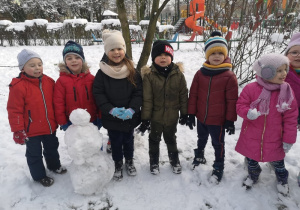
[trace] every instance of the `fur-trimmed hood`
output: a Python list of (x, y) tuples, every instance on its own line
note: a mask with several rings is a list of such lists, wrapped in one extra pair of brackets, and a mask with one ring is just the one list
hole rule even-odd
[[(71, 73), (69, 69), (68, 71), (66, 64), (65, 66), (65, 63), (60, 63), (58, 64), (59, 70), (59, 72), (62, 73), (70, 74)], [(81, 73), (89, 73), (90, 71), (89, 72), (89, 67), (86, 62), (83, 62)]]
[[(142, 78), (143, 78), (145, 74), (149, 74), (151, 71), (152, 64), (151, 66), (145, 65), (147, 66), (143, 66), (141, 69), (141, 74)], [(177, 67), (179, 67), (177, 68), (181, 71), (180, 72), (184, 73), (184, 66), (182, 62), (177, 62), (179, 63), (174, 63), (175, 65), (174, 64), (173, 69)]]

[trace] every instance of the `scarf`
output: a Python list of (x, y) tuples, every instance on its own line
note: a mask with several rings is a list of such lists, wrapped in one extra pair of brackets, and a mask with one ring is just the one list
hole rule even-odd
[(110, 77), (114, 78), (115, 79), (122, 79), (127, 78), (130, 72), (129, 71), (126, 65), (122, 65), (124, 64), (117, 66), (111, 66), (106, 63), (102, 61), (100, 63), (100, 68), (102, 71), (104, 73)]
[(259, 110), (261, 114), (269, 114), (269, 108), (271, 95), (272, 91), (280, 89), (280, 92), (278, 97), (278, 101), (276, 107), (277, 107), (277, 111), (282, 113), (287, 110), (290, 109), (290, 106), (294, 98), (292, 90), (289, 84), (285, 82), (282, 84), (278, 84), (270, 83), (264, 80), (260, 77), (257, 77), (256, 79), (259, 85), (260, 85), (264, 88), (263, 89), (259, 96), (257, 100), (256, 100), (250, 104), (250, 108), (253, 109), (259, 107)]
[(209, 61), (207, 60), (204, 64), (203, 62), (203, 67), (207, 69), (208, 70), (214, 70), (214, 71), (218, 70), (231, 69), (232, 67), (231, 61), (229, 57), (227, 56), (223, 62), (221, 64), (217, 65), (211, 65)]
[(160, 66), (155, 63), (153, 63), (153, 65), (156, 69), (161, 74), (165, 77), (167, 78), (169, 73), (170, 73), (173, 67), (174, 63), (172, 61), (171, 64), (169, 66), (163, 67)]

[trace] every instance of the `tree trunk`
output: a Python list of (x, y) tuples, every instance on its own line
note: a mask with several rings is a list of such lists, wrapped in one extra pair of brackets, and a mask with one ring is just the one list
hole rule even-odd
[(156, 29), (156, 24), (161, 12), (165, 6), (170, 0), (164, 0), (160, 8), (159, 5), (159, 0), (153, 0), (152, 7), (149, 24), (143, 48), (140, 58), (137, 65), (137, 70), (140, 71), (142, 66), (146, 65), (151, 51), (151, 47), (154, 36)]
[(118, 0), (116, 1), (117, 5), (118, 13), (118, 17), (120, 21), (122, 30), (122, 32), (126, 45), (126, 53), (130, 59), (132, 59), (132, 55), (131, 40), (129, 26), (126, 11), (125, 7), (124, 0)]

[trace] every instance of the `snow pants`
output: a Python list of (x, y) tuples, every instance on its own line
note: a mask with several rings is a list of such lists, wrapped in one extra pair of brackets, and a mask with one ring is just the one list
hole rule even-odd
[(132, 129), (131, 131), (127, 132), (118, 131), (114, 130), (108, 130), (108, 133), (111, 144), (112, 152), (112, 157), (115, 162), (119, 162), (119, 161), (123, 160), (123, 155), (127, 161), (133, 158), (134, 148), (134, 138), (133, 134), (134, 130)]
[(53, 171), (59, 169), (61, 166), (58, 150), (59, 143), (55, 132), (54, 134), (29, 137), (29, 141), (26, 142), (26, 153), (27, 163), (33, 180), (37, 181), (45, 177), (46, 173), (45, 168), (43, 162), (43, 158), (42, 154), (44, 155), (46, 164), (48, 169)]
[(224, 143), (225, 130), (224, 126), (212, 125), (206, 125), (197, 120), (197, 126), (198, 142), (197, 140), (198, 151), (200, 151), (204, 150), (208, 141), (209, 134), (211, 137), (212, 141), (212, 145), (215, 151), (215, 162), (219, 162), (224, 163), (225, 153), (225, 141)]
[(159, 146), (161, 139), (162, 134), (163, 135), (164, 140), (167, 146), (168, 152), (171, 153), (178, 153), (176, 138), (177, 126), (177, 122), (174, 124), (167, 126), (162, 125), (162, 124), (151, 121), (151, 128), (149, 136), (149, 155), (155, 154), (159, 154)]

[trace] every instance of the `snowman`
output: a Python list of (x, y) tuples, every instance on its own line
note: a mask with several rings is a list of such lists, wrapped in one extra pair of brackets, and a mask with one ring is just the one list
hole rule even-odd
[(98, 132), (97, 126), (93, 125), (93, 123), (90, 123), (90, 114), (86, 110), (82, 109), (77, 109), (71, 112), (69, 119), (72, 123), (66, 131), (65, 134), (64, 139), (67, 146), (67, 150), (72, 160), (72, 161), (68, 169), (70, 173), (71, 179), (75, 192), (81, 194), (86, 195), (90, 195), (96, 193), (99, 189), (101, 190), (112, 179), (114, 171), (114, 164), (112, 159), (107, 154), (100, 150), (102, 143), (102, 134)]

